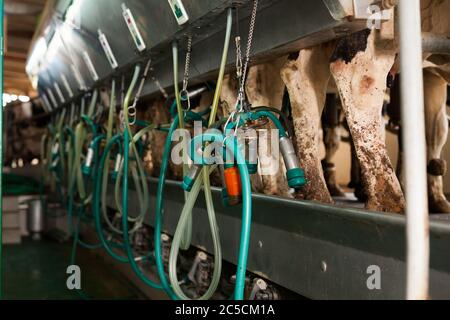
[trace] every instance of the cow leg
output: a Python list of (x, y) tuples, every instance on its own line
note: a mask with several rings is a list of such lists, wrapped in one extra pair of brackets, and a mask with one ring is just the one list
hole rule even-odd
[(298, 57), (290, 56), (287, 63), (284, 66), (281, 71), (282, 78), (288, 90), (291, 102), (294, 129), (296, 137), (295, 141), (297, 152), (301, 165), (304, 169), (306, 178), (308, 183), (296, 197), (327, 203), (332, 203), (333, 201), (327, 188), (319, 155), (319, 133), (321, 117), (325, 102), (327, 88), (330, 77), (329, 64), (328, 66), (330, 47), (318, 46), (312, 48), (301, 50)]
[(382, 113), (387, 76), (395, 60), (395, 53), (391, 51), (385, 51), (379, 47), (375, 48), (374, 33), (369, 30), (364, 30), (340, 40), (332, 57), (331, 70), (341, 96), (343, 106), (361, 168), (362, 180), (367, 197), (366, 206), (368, 210), (402, 213), (405, 206), (405, 201), (400, 184), (396, 176), (387, 152), (382, 128), (384, 124)]
[[(269, 63), (262, 64), (250, 68), (246, 85), (247, 98), (253, 107), (272, 107), (281, 109), (285, 87), (284, 83), (279, 75), (279, 71), (287, 58), (281, 58)], [(267, 134), (265, 139), (259, 141), (261, 151), (263, 149), (268, 151), (264, 158), (260, 158), (260, 168), (259, 173), (262, 184), (262, 189), (265, 194), (276, 195), (287, 197), (291, 197), (284, 170), (282, 170), (283, 166), (282, 160), (271, 157), (270, 146), (266, 144), (271, 140), (271, 129), (275, 129), (274, 124), (270, 124), (261, 129), (267, 130)], [(278, 167), (278, 170), (274, 173)]]
[(351, 141), (351, 182), (349, 183), (349, 187), (354, 189), (354, 194), (357, 199), (361, 202), (366, 202), (368, 198), (367, 197), (364, 188), (364, 186), (361, 180), (361, 167), (359, 163), (359, 160), (356, 153), (356, 149), (354, 145), (353, 141)]
[(328, 94), (327, 96), (325, 108), (322, 117), (322, 126), (324, 137), (323, 139), (326, 153), (325, 157), (322, 161), (322, 166), (324, 171), (324, 175), (328, 189), (331, 195), (335, 197), (341, 197), (346, 196), (336, 180), (336, 166), (332, 159), (338, 150), (341, 138), (340, 131), (340, 110), (336, 102), (336, 94)]
[(429, 205), (431, 213), (450, 213), (450, 204), (445, 197), (443, 189), (443, 175), (445, 175), (447, 166), (445, 161), (441, 159), (442, 150), (447, 140), (448, 132), (448, 123), (446, 109), (447, 82), (427, 69), (424, 74), (425, 111), (426, 121), (427, 155), (428, 161), (428, 181)]
[(349, 143), (351, 148), (350, 152), (351, 162), (350, 177), (351, 177), (350, 181), (347, 186), (349, 188), (354, 189), (354, 194), (357, 199), (362, 202), (366, 202), (367, 198), (365, 197), (364, 188), (361, 181), (361, 169), (358, 158), (356, 154), (356, 151), (353, 140), (351, 139), (351, 135), (350, 130), (348, 126), (347, 120), (345, 120), (344, 125), (345, 130), (349, 133), (350, 139)]

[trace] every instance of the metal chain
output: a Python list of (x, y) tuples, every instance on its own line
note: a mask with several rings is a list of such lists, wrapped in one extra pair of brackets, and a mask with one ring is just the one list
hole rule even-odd
[[(256, 23), (256, 19), (258, 7), (258, 4), (259, 0), (254, 0), (253, 8), (251, 17), (248, 37), (247, 44), (245, 60), (242, 71), (242, 75), (240, 78), (241, 82), (240, 80), (239, 98), (243, 101), (244, 98), (246, 78), (247, 77), (248, 67), (250, 60), (250, 55), (252, 46), (255, 27)], [(242, 105), (241, 108), (243, 107)]]
[[(234, 111), (230, 115), (225, 125), (225, 132), (230, 122), (235, 122), (235, 128), (233, 133), (233, 137), (237, 135), (237, 131), (241, 118), (241, 114), (244, 110), (245, 86), (249, 62), (250, 62), (250, 55), (252, 46), (257, 14), (259, 0), (254, 0), (252, 13), (250, 22), (249, 33), (248, 37), (246, 50), (245, 63), (243, 63), (242, 53), (241, 46), (241, 40), (240, 36), (235, 37), (236, 47), (236, 74), (239, 81), (239, 88), (238, 95)], [(225, 145), (225, 141), (230, 137), (227, 133), (223, 142)], [(236, 115), (237, 117), (235, 121)]]
[(183, 83), (183, 90), (187, 90), (189, 80), (190, 70), (190, 66), (192, 50), (192, 42), (193, 38), (192, 35), (188, 35), (188, 39), (186, 56), (185, 65), (185, 69)]
[(191, 105), (189, 95), (188, 88), (190, 72), (191, 57), (192, 51), (192, 44), (193, 38), (191, 34), (189, 34), (188, 37), (186, 56), (185, 63), (185, 68), (183, 82), (183, 87), (180, 93), (180, 97), (186, 101), (187, 101), (187, 108), (183, 111), (188, 111), (191, 109)]
[(242, 57), (241, 44), (241, 40), (240, 36), (238, 36), (235, 38), (236, 48), (236, 75), (239, 80), (239, 82), (242, 76), (242, 70), (243, 66)]

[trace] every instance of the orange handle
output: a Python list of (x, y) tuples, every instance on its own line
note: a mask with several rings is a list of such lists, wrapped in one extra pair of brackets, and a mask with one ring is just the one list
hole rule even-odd
[(227, 190), (230, 197), (240, 197), (242, 194), (242, 188), (241, 179), (239, 171), (240, 170), (236, 167), (232, 167), (224, 170), (224, 177)]

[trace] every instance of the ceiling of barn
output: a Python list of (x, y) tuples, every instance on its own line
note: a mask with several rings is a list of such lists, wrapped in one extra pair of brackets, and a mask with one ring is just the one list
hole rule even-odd
[(25, 71), (26, 62), (33, 35), (45, 6), (46, 0), (5, 0), (5, 43), (4, 86), (4, 92), (15, 95), (35, 96), (36, 94)]

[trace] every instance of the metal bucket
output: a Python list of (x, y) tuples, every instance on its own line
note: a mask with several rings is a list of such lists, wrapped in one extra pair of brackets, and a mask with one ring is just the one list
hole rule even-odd
[(43, 205), (42, 201), (39, 199), (35, 199), (28, 202), (28, 230), (32, 236), (32, 240), (40, 240), (42, 232), (44, 231), (45, 223)]

